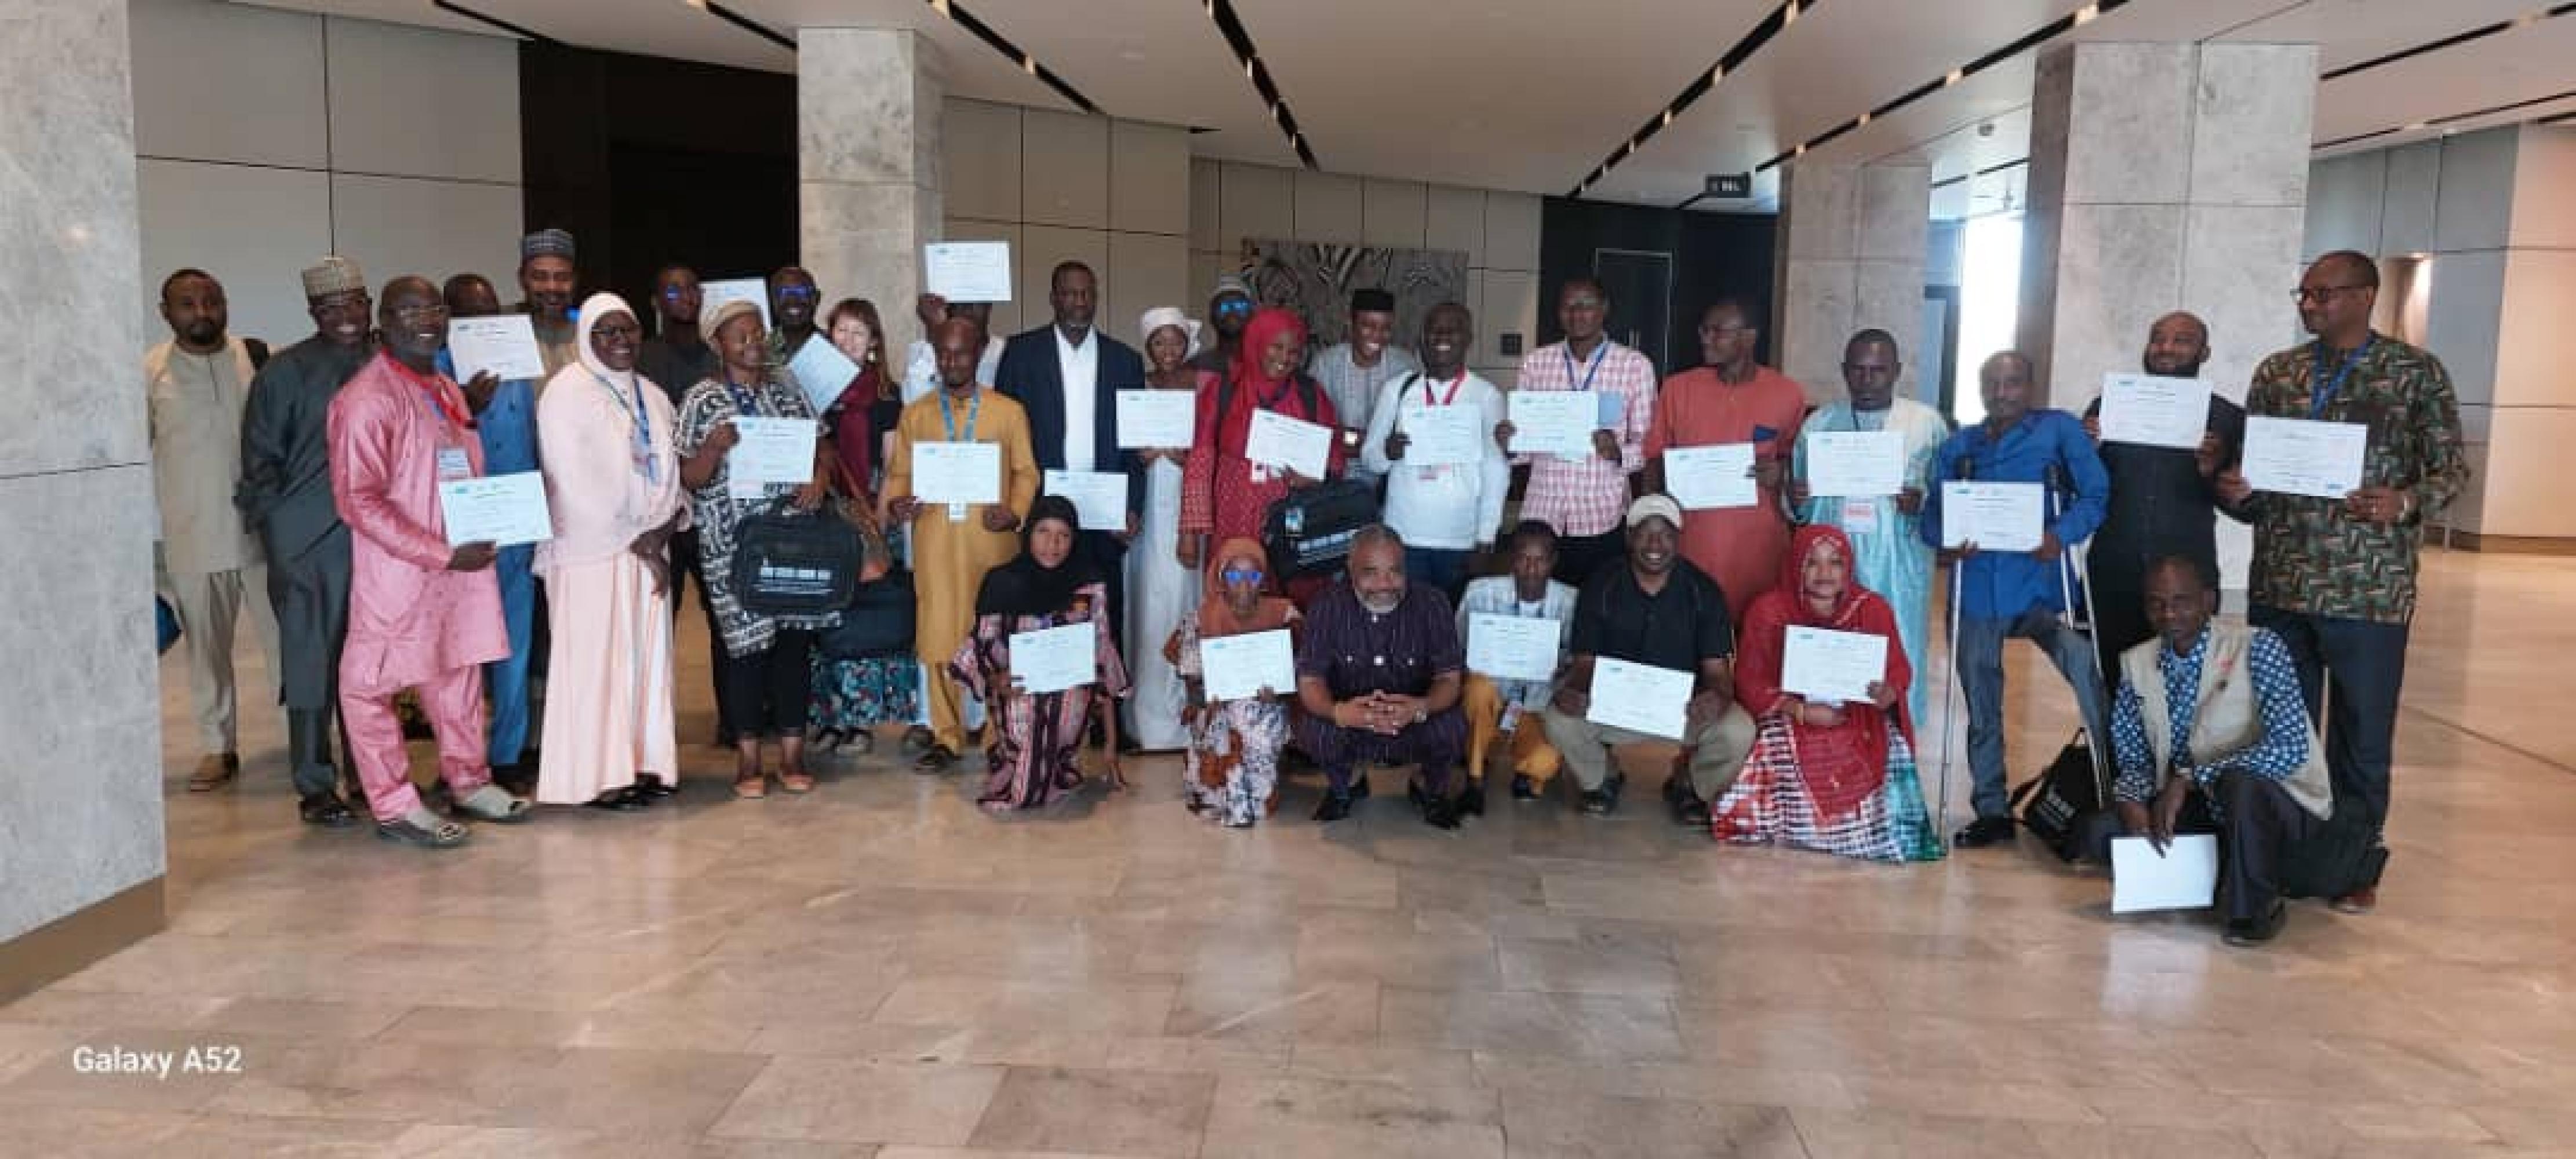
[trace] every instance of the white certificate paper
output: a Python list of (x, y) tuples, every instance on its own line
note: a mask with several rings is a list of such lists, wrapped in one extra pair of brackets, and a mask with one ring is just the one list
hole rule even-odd
[(1044, 493), (1064, 497), (1075, 505), (1081, 530), (1122, 532), (1126, 529), (1128, 476), (1115, 472), (1077, 472), (1048, 469), (1043, 476)]
[(1331, 442), (1335, 434), (1333, 428), (1289, 417), (1266, 410), (1255, 410), (1250, 423), (1244, 457), (1253, 463), (1286, 469), (1311, 479), (1327, 478)]
[(2206, 430), (2210, 390), (2207, 381), (2114, 372), (2105, 376), (2098, 418), (2103, 441), (2192, 450), (2197, 448)]
[(449, 332), (449, 351), (458, 382), (468, 381), (481, 371), (489, 371), (499, 381), (545, 378), (544, 361), (533, 332), (531, 318), (524, 314), (504, 314), (451, 320)]
[(1881, 636), (1790, 625), (1786, 630), (1781, 688), (1817, 703), (1862, 704), (1870, 700), (1869, 685), (1884, 679), (1887, 640)]
[(748, 301), (758, 309), (764, 330), (771, 326), (766, 283), (761, 277), (704, 282), (701, 286), (701, 318), (711, 318), (720, 306), (731, 301)]
[(2177, 834), (2161, 856), (2145, 837), (2121, 837), (2112, 839), (2114, 885), (2113, 914), (2163, 910), (2209, 908), (2214, 902), (2218, 864), (2216, 836), (2208, 834)]
[(1125, 389), (1116, 392), (1116, 418), (1117, 444), (1120, 449), (1186, 449), (1194, 444), (1196, 419), (1196, 392), (1180, 390)]
[(1282, 629), (1214, 638), (1203, 637), (1199, 640), (1202, 675), (1206, 698), (1212, 702), (1234, 701), (1255, 696), (1265, 687), (1278, 694), (1292, 695), (1297, 682), (1289, 631)]
[(1604, 428), (1598, 421), (1601, 405), (1589, 394), (1582, 391), (1513, 391), (1509, 397), (1509, 416), (1515, 430), (1510, 447), (1515, 454), (1544, 454), (1570, 460), (1594, 458), (1592, 432)]
[(1982, 551), (2027, 552), (2040, 547), (2044, 533), (2043, 485), (2035, 483), (1996, 483), (1946, 482), (1942, 484), (1941, 508), (1942, 546), (1952, 548), (1972, 543)]
[(741, 438), (727, 455), (728, 489), (732, 499), (760, 498), (770, 484), (806, 484), (812, 480), (818, 428), (814, 420), (801, 418), (763, 418), (739, 417), (729, 420)]
[(1869, 498), (1898, 495), (1905, 489), (1906, 458), (1902, 434), (1894, 431), (1810, 431), (1805, 438), (1807, 484), (1810, 496)]
[(999, 444), (979, 442), (921, 442), (911, 446), (912, 495), (924, 504), (989, 504), (1001, 501), (1001, 461)]
[(1008, 639), (1009, 669), (1020, 690), (1032, 694), (1054, 693), (1094, 682), (1097, 672), (1096, 640), (1099, 628), (1088, 622), (1012, 634)]
[(1667, 492), (1686, 510), (1752, 507), (1760, 501), (1757, 483), (1751, 476), (1756, 446), (1750, 442), (1669, 448), (1662, 455)]
[(1556, 620), (1473, 612), (1470, 617), (1466, 660), (1469, 670), (1499, 680), (1546, 681), (1554, 679), (1562, 628)]
[(861, 371), (858, 365), (841, 352), (825, 335), (818, 333), (803, 344), (798, 354), (789, 363), (788, 368), (814, 411), (819, 415), (831, 408)]
[(1411, 407), (1400, 415), (1398, 427), (1409, 438), (1402, 464), (1417, 467), (1471, 465), (1481, 462), (1483, 446), (1491, 431), (1483, 425), (1483, 411), (1478, 406)]
[(447, 540), (451, 547), (486, 541), (500, 548), (552, 539), (551, 520), (541, 473), (529, 471), (501, 475), (444, 481), (437, 485)]
[(2361, 486), (2369, 432), (2366, 424), (2259, 417), (2248, 417), (2241, 469), (2244, 478), (2255, 490), (2340, 500)]
[(926, 291), (954, 302), (1007, 302), (1012, 300), (1012, 263), (1007, 241), (933, 243), (925, 246), (924, 279)]
[(1602, 656), (1596, 659), (1589, 697), (1588, 721), (1680, 741), (1685, 736), (1688, 701), (1696, 680), (1693, 673), (1638, 664)]

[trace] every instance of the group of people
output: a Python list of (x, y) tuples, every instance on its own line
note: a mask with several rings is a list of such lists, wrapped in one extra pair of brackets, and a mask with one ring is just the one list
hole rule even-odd
[[(919, 772), (951, 769), (982, 728), (988, 809), (1044, 806), (1079, 788), (1089, 748), (1115, 786), (1124, 751), (1181, 751), (1190, 809), (1230, 827), (1253, 826), (1276, 807), (1284, 760), (1311, 761), (1326, 782), (1317, 820), (1342, 819), (1369, 793), (1369, 764), (1412, 766), (1407, 792), (1425, 822), (1448, 829), (1485, 810), (1487, 765), (1502, 752), (1514, 800), (1535, 801), (1569, 768), (1584, 812), (1616, 810), (1625, 784), (1616, 749), (1653, 738), (1678, 742), (1661, 794), (1676, 820), (1732, 842), (1772, 842), (1891, 862), (1942, 855), (1916, 766), (1936, 571), (1947, 569), (1976, 818), (1953, 841), (1972, 848), (2012, 837), (2002, 737), (2003, 641), (2034, 640), (2064, 676), (2117, 781), (2108, 829), (2163, 842), (2195, 824), (2227, 834), (2230, 937), (2268, 938), (2292, 884), (2369, 908), (2387, 807), (2390, 739), (2422, 524), (2463, 482), (2456, 405), (2438, 360), (2369, 328), (2377, 271), (2361, 254), (2329, 254), (2306, 273), (2297, 296), (2312, 342), (2264, 361), (2241, 408), (2215, 395), (2196, 450), (2101, 442), (2097, 421), (2041, 407), (2033, 362), (2007, 350), (1980, 368), (1985, 418), (1961, 430), (1897, 390), (1902, 356), (1887, 332), (1864, 329), (1845, 348), (1842, 398), (1810, 413), (1806, 388), (1756, 361), (1761, 325), (1743, 301), (1719, 300), (1700, 319), (1701, 366), (1668, 377), (1605, 331), (1614, 304), (1597, 281), (1569, 279), (1555, 301), (1561, 338), (1524, 356), (1511, 394), (1469, 369), (1475, 319), (1454, 301), (1431, 306), (1405, 349), (1389, 292), (1355, 292), (1344, 343), (1311, 350), (1307, 321), (1224, 278), (1201, 323), (1174, 306), (1145, 312), (1132, 347), (1096, 328), (1097, 276), (1075, 261), (1052, 270), (1046, 325), (1006, 338), (989, 333), (987, 305), (919, 299), (925, 335), (896, 367), (872, 302), (823, 303), (811, 276), (791, 266), (767, 278), (768, 300), (706, 308), (693, 270), (663, 269), (648, 313), (608, 293), (576, 302), (573, 239), (554, 229), (524, 238), (519, 279), (547, 376), (456, 381), (445, 350), (448, 319), (502, 311), (488, 280), (395, 278), (374, 303), (354, 263), (331, 257), (303, 275), (316, 334), (278, 353), (227, 333), (222, 287), (200, 270), (171, 274), (162, 291), (172, 339), (146, 356), (163, 519), (163, 584), (180, 605), (207, 754), (189, 788), (215, 789), (237, 774), (229, 661), (236, 609), (273, 610), (293, 776), (307, 822), (349, 824), (329, 747), (333, 715), (380, 835), (440, 847), (466, 839), (458, 818), (516, 822), (537, 802), (638, 809), (675, 789), (672, 617), (685, 581), (700, 585), (722, 740), (736, 748), (735, 795), (765, 796), (769, 742), (784, 792), (812, 791), (806, 747), (872, 746), (876, 728), (903, 725)], [(742, 521), (770, 506), (823, 511), (861, 530), (874, 583), (901, 572), (914, 593), (912, 646), (853, 656), (820, 646), (840, 617), (757, 612), (734, 587)], [(2236, 469), (2248, 414), (2369, 424), (2365, 486), (2338, 501), (2254, 491)], [(1335, 574), (1273, 558), (1262, 537), (1274, 504), (1331, 479), (1364, 481), (1381, 505)], [(532, 548), (446, 542), (439, 482), (540, 470), (555, 533)], [(2024, 553), (1942, 545), (1944, 482), (2037, 482), (2051, 498), (2040, 546)], [(1881, 637), (1886, 663), (1861, 700), (1831, 704), (1784, 689), (1787, 642), (1805, 628)], [(1899, 435), (1905, 485), (1889, 496), (1818, 495), (1809, 485), (1813, 437), (1838, 430)], [(1591, 697), (1604, 661), (1687, 675), (1684, 719), (1658, 736), (1597, 720)], [(737, 489), (727, 476), (739, 418), (810, 420), (817, 432), (811, 478)], [(1668, 451), (1749, 443), (1752, 504), (1688, 508), (1665, 492)], [(1559, 390), (1598, 398), (1588, 454), (1515, 451), (1510, 396)], [(1545, 621), (1559, 646), (1550, 679), (1495, 677), (1465, 661), (1476, 621), (1491, 615)], [(1211, 699), (1206, 652), (1228, 636), (1289, 634), (1295, 684)], [(988, 502), (925, 501), (914, 488), (926, 446), (993, 443), (1000, 476)], [(1012, 669), (1015, 637), (1087, 627), (1092, 680), (1034, 691)], [(2254, 524), (2251, 628), (2214, 620), (2218, 514)], [(1189, 445), (1142, 448), (1119, 436), (1119, 391), (1189, 391)], [(1262, 412), (1333, 429), (1321, 478), (1252, 453)], [(395, 700), (407, 688), (439, 739), (447, 812), (412, 791)], [(2155, 322), (2142, 361), (2149, 374), (2195, 378), (2210, 349), (2205, 325), (2182, 313)], [(1407, 461), (1434, 408), (1471, 409), (1475, 457)], [(1125, 475), (1123, 519), (1055, 493), (1064, 472)], [(858, 369), (837, 391), (789, 369), (819, 339)], [(2370, 872), (2331, 881), (2302, 850), (2332, 844), (2365, 850)]]

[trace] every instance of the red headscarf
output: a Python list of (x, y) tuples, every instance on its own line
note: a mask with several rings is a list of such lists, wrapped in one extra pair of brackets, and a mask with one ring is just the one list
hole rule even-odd
[[(1256, 312), (1247, 325), (1237, 352), (1233, 373), (1236, 382), (1253, 390), (1265, 399), (1275, 399), (1285, 380), (1268, 376), (1263, 367), (1263, 354), (1281, 333), (1292, 335), (1301, 348), (1307, 339), (1307, 329), (1301, 318), (1292, 311), (1277, 307), (1264, 307)], [(1289, 378), (1294, 378), (1297, 372), (1293, 365)]]
[[(1847, 705), (1843, 729), (1854, 730), (1845, 743), (1832, 743), (1829, 731), (1798, 724), (1801, 775), (1820, 817), (1845, 815), (1884, 783), (1889, 719), (1912, 740), (1904, 695), (1912, 676), (1891, 605), (1861, 585), (1850, 571), (1855, 556), (1849, 538), (1838, 527), (1816, 524), (1798, 529), (1782, 562), (1779, 585), (1758, 597), (1747, 610), (1736, 675), (1738, 700), (1755, 716), (1773, 711), (1785, 694), (1781, 684), (1787, 628), (1792, 625), (1881, 636), (1888, 643), (1884, 683), (1899, 694), (1894, 707), (1883, 713), (1865, 705)], [(1828, 544), (1840, 549), (1846, 580), (1833, 609), (1821, 615), (1809, 606), (1803, 590), (1803, 565), (1813, 552)]]
[(1289, 600), (1265, 595), (1260, 598), (1250, 619), (1238, 617), (1226, 597), (1222, 573), (1228, 563), (1247, 557), (1266, 571), (1268, 567), (1266, 552), (1260, 543), (1247, 537), (1228, 539), (1214, 550), (1206, 561), (1202, 603), (1199, 612), (1200, 631), (1203, 637), (1219, 637), (1273, 630), (1285, 626), (1295, 607)]

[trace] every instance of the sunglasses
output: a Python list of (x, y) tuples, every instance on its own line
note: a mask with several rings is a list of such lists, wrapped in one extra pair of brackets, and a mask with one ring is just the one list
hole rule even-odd
[(819, 292), (816, 288), (804, 287), (785, 287), (777, 290), (777, 297), (783, 301), (813, 301), (819, 296)]
[(1234, 298), (1229, 298), (1216, 304), (1213, 311), (1218, 314), (1250, 314), (1254, 308), (1250, 301)]
[(1227, 583), (1260, 583), (1265, 577), (1263, 571), (1258, 569), (1228, 568), (1221, 571), (1221, 579)]

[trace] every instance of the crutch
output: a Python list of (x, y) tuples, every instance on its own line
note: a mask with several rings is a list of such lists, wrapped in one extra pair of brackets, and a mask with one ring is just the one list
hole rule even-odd
[[(2081, 544), (2064, 544), (2060, 559), (2056, 563), (2061, 590), (2061, 626), (2086, 638), (2096, 681), (2108, 683), (2102, 656), (2097, 623), (2098, 609), (2091, 592), (2088, 562), (2089, 538)], [(2096, 784), (2096, 804), (2110, 801), (2108, 757), (2104, 750), (2109, 738), (2096, 735), (2092, 720), (2082, 721)], [(2052, 462), (2044, 470), (2044, 487), (2049, 524), (2055, 525), (2061, 510), (2061, 487), (2066, 479), (2061, 466)], [(2084, 612), (2079, 626), (2074, 596), (2080, 590)], [(2105, 689), (2102, 707), (2107, 714), (2109, 692)], [(2083, 716), (2079, 697), (2079, 719)], [(2072, 581), (2067, 573), (2073, 568)]]
[[(1953, 556), (1949, 579), (1948, 663), (1942, 666), (1941, 712), (1943, 716), (1937, 810), (1933, 818), (1936, 841), (1946, 854), (1950, 846), (1947, 825), (1947, 805), (1952, 769), (1952, 741), (1957, 715), (1952, 708), (1952, 694), (1957, 685), (1957, 642), (1962, 622), (1964, 558)], [(1973, 481), (1976, 472), (1973, 457), (1963, 457), (1954, 469), (1959, 482)]]

